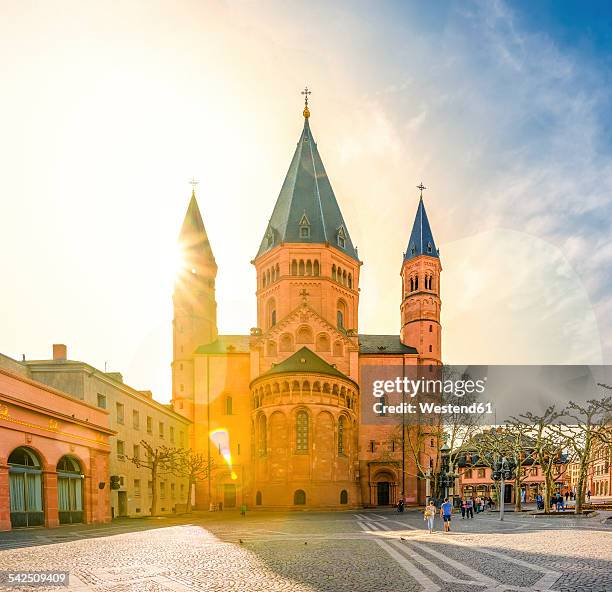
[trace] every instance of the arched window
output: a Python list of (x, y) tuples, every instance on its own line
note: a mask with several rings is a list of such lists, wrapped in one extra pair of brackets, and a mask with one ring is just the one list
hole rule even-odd
[(298, 265), (297, 267), (297, 262), (294, 258), (291, 263), (291, 275), (295, 276), (296, 274), (297, 276)]
[(258, 448), (259, 456), (263, 457), (267, 455), (267, 421), (266, 416), (262, 414), (259, 416), (258, 427), (259, 431)]
[(312, 274), (312, 264), (311, 260), (308, 260), (306, 263), (306, 275), (311, 276)]
[(332, 265), (332, 280), (336, 281), (337, 274), (336, 269), (336, 264)]
[(297, 343), (304, 344), (308, 344), (313, 343), (314, 339), (313, 335), (312, 330), (309, 326), (301, 326), (298, 330), (296, 335), (296, 339)]
[(261, 506), (262, 504), (262, 495), (261, 491), (257, 491), (256, 494), (256, 500), (255, 502), (257, 506)]
[(225, 400), (225, 409), (226, 415), (232, 415), (233, 413), (233, 403), (232, 398), (231, 396), (227, 396)]
[(278, 263), (277, 263), (275, 267), (275, 278), (277, 281), (280, 277), (280, 267)]
[(9, 475), (10, 517), (12, 527), (35, 526), (41, 526), (44, 522), (42, 487), (42, 469), (41, 462), (33, 451), (24, 447), (19, 447), (8, 456)]
[(326, 351), (330, 351), (330, 339), (327, 333), (322, 333), (317, 336), (315, 349), (322, 352)]
[(414, 289), (417, 290), (418, 290), (418, 284), (419, 284), (418, 280), (418, 276), (417, 275), (414, 279)]
[(353, 287), (352, 276), (352, 275), (350, 272), (348, 275), (348, 287), (351, 288)]
[(298, 275), (300, 276), (304, 276), (305, 274), (305, 265), (303, 260), (300, 260), (299, 263), (299, 271)]
[(429, 345), (429, 352), (432, 352), (432, 345)]
[(429, 332), (431, 333), (433, 332), (433, 328), (432, 325), (429, 325)]
[(265, 271), (262, 275), (262, 287), (265, 288), (267, 284), (266, 283), (266, 274)]
[(274, 298), (272, 298), (267, 301), (266, 307), (267, 309), (267, 316), (269, 327), (273, 327), (276, 323), (276, 306)]
[(306, 503), (306, 495), (304, 491), (300, 489), (301, 490), (296, 490), (294, 494), (294, 505), (305, 505)]
[(347, 490), (342, 490), (340, 494), (340, 504), (342, 504), (343, 505), (348, 503), (348, 494)]
[(340, 329), (344, 329), (347, 321), (347, 314), (346, 305), (343, 300), (339, 300), (337, 304), (337, 327)]
[(313, 275), (315, 276), (319, 276), (320, 274), (320, 265), (318, 260), (315, 260), (313, 266)]
[(344, 454), (344, 428), (345, 420), (343, 416), (340, 416), (338, 423), (338, 454)]
[(410, 290), (411, 292), (414, 291), (414, 278), (411, 277), (410, 280)]
[(342, 279), (342, 284), (345, 285), (347, 284), (347, 274), (346, 270), (343, 270)]
[(269, 285), (271, 281), (270, 271), (269, 269), (266, 273), (266, 281), (268, 285)]
[(291, 335), (285, 332), (280, 339), (279, 348), (281, 352), (289, 352), (293, 351), (293, 340)]
[(309, 423), (307, 411), (299, 411), (296, 417), (296, 453), (307, 453), (309, 446)]
[(59, 524), (66, 524), (79, 523), (83, 522), (83, 496), (82, 491), (83, 477), (81, 469), (77, 460), (69, 456), (63, 456), (59, 461), (57, 465), (58, 509)]

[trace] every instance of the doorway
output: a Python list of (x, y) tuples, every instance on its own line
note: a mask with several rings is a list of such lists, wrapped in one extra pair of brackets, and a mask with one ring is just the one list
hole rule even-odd
[(9, 475), (10, 519), (12, 528), (36, 526), (40, 526), (44, 524), (42, 478), (42, 467), (38, 456), (31, 450), (25, 447), (19, 447), (8, 456)]
[(224, 508), (236, 508), (236, 486), (233, 484), (224, 484)]
[(128, 517), (127, 491), (118, 491), (118, 517)]
[(386, 506), (390, 504), (390, 483), (385, 481), (377, 483), (377, 505), (382, 506)]
[(83, 522), (83, 498), (82, 491), (83, 475), (81, 471), (80, 465), (76, 459), (68, 456), (63, 456), (57, 464), (58, 486), (58, 511), (60, 524), (70, 524)]

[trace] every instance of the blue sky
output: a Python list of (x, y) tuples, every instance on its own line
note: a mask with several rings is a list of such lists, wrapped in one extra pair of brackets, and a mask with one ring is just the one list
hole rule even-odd
[(417, 183), (424, 181), (427, 212), (442, 256), (443, 356), (450, 363), (595, 363), (612, 361), (612, 34), (612, 9), (599, 2), (293, 2), (277, 1), (81, 3), (67, 0), (56, 4), (5, 4), (0, 22), (0, 64), (4, 79), (0, 121), (5, 141), (0, 146), (0, 249), (13, 255), (5, 260), (6, 287), (1, 292), (0, 351), (15, 357), (48, 358), (52, 342), (67, 342), (71, 357), (124, 373), (127, 381), (139, 388), (152, 388), (160, 399), (169, 399), (174, 248), (191, 189), (187, 180), (198, 177), (198, 198), (219, 267), (218, 286), (220, 332), (246, 334), (255, 322), (255, 275), (251, 265), (300, 134), (303, 85), (311, 86), (311, 126), (350, 233), (363, 259), (359, 330), (370, 333), (399, 332), (399, 271), (418, 201)]

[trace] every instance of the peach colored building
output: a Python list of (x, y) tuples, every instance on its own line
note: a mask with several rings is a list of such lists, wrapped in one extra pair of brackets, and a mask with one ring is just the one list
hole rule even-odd
[[(458, 491), (461, 496), (468, 497), (492, 497), (495, 501), (497, 497), (496, 487), (491, 475), (491, 468), (480, 466), (460, 467), (458, 471), (459, 475), (458, 482)], [(545, 481), (541, 468), (537, 463), (524, 468), (525, 474), (521, 487), (522, 499), (527, 503), (533, 503), (538, 493), (544, 495)], [(559, 492), (564, 493), (565, 473), (566, 465), (559, 465), (555, 482)], [(505, 483), (505, 501), (512, 504), (515, 500), (514, 481)]]
[[(403, 458), (397, 436), (398, 420), (375, 421), (371, 417), (372, 398), (366, 376), (380, 368), (430, 368), (441, 364), (440, 285), (441, 264), (421, 195), (405, 255), (398, 263), (402, 291), (398, 294), (398, 332), (392, 336), (359, 334), (360, 259), (326, 173), (310, 127), (310, 113), (306, 105), (301, 135), (253, 263), (256, 273), (257, 325), (241, 335), (218, 335), (215, 290), (217, 267), (194, 192), (179, 236), (186, 263), (173, 292), (173, 404), (176, 411), (193, 421), (192, 445), (217, 464), (212, 477), (198, 486), (196, 500), (201, 509), (220, 502), (229, 508), (244, 503), (251, 507), (338, 508), (395, 504), (402, 495), (409, 504), (424, 502), (425, 482), (418, 478), (415, 459)], [(420, 451), (420, 466), (429, 466), (429, 456), (437, 454), (436, 446)]]
[(5, 363), (0, 368), (0, 530), (29, 526), (43, 526), (51, 527), (74, 522), (103, 523), (111, 520), (109, 478), (109, 439), (114, 433), (109, 427), (108, 413), (26, 377), (15, 362), (4, 358)]

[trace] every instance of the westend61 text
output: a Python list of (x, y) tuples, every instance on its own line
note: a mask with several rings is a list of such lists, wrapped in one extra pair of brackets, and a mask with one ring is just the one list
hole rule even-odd
[(417, 404), (411, 403), (406, 403), (395, 405), (384, 405), (381, 401), (377, 401), (373, 406), (373, 410), (377, 415), (382, 414), (414, 414), (418, 413), (425, 414), (437, 414), (441, 415), (450, 414), (471, 414), (478, 415), (494, 413), (492, 405), (490, 402), (473, 403), (469, 405), (439, 405), (432, 403), (421, 402)]

